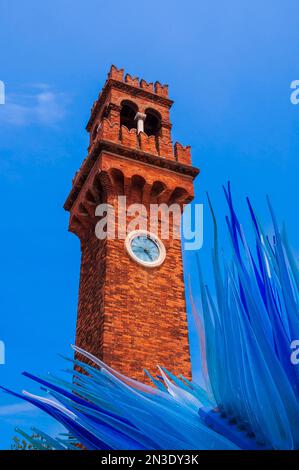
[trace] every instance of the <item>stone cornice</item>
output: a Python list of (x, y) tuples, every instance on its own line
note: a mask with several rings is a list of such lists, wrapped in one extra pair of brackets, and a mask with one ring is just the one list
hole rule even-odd
[(111, 141), (101, 140), (95, 143), (92, 148), (90, 153), (84, 162), (75, 178), (71, 191), (64, 205), (65, 210), (70, 211), (83, 185), (87, 178), (89, 173), (102, 151), (106, 151), (131, 159), (172, 171), (194, 178), (199, 174), (200, 170), (192, 166), (186, 165), (173, 160), (171, 160), (144, 152), (140, 150), (128, 148), (120, 144)]

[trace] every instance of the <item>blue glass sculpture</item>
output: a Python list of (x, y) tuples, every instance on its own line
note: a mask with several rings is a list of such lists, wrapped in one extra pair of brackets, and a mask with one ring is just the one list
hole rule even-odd
[(151, 377), (153, 388), (123, 376), (87, 352), (74, 346), (74, 350), (93, 362), (93, 367), (77, 360), (70, 360), (69, 381), (50, 376), (46, 379), (23, 373), (40, 384), (47, 396), (34, 396), (26, 392), (20, 394), (4, 389), (8, 392), (39, 407), (64, 425), (69, 431), (68, 435), (55, 438), (35, 429), (42, 439), (37, 440), (18, 430), (35, 448), (78, 449), (80, 445), (88, 449), (299, 449), (299, 405), (298, 400), (299, 382), (298, 369), (291, 361), (291, 342), (299, 337), (298, 295), (299, 281), (298, 267), (288, 243), (285, 231), (280, 234), (271, 205), (268, 200), (275, 235), (272, 242), (267, 238), (248, 199), (248, 205), (255, 235), (254, 251), (248, 245), (245, 234), (234, 210), (229, 183), (224, 190), (229, 210), (227, 225), (232, 247), (231, 263), (222, 262), (219, 255), (217, 222), (209, 199), (214, 226), (213, 264), (216, 296), (212, 296), (210, 289), (205, 285), (199, 261), (199, 287), (201, 295), (201, 308), (197, 312), (191, 297), (191, 304), (201, 348), (200, 354), (205, 388), (182, 377), (176, 377), (161, 366), (158, 377)]

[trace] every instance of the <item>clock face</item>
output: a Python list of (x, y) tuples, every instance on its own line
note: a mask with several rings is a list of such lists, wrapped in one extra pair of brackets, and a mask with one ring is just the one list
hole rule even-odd
[(159, 258), (160, 252), (159, 248), (155, 241), (147, 235), (136, 235), (131, 242), (131, 248), (136, 257), (137, 257), (143, 261), (147, 262), (151, 262), (155, 261)]
[(161, 265), (165, 259), (166, 253), (164, 245), (160, 239), (153, 234), (149, 232), (142, 230), (137, 230), (130, 233), (127, 238), (125, 244), (128, 252), (132, 259), (133, 259), (140, 264), (147, 267), (156, 267)]

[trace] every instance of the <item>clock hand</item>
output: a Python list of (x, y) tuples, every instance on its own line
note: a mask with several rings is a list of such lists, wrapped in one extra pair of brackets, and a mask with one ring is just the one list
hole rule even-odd
[(150, 249), (145, 249), (145, 251), (150, 261), (153, 261), (153, 259)]

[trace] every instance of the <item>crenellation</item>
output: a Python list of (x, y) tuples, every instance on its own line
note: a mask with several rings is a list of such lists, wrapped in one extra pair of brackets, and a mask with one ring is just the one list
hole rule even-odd
[(174, 154), (177, 161), (186, 165), (191, 165), (191, 147), (189, 146), (184, 146), (178, 142), (176, 142), (174, 146)]
[(110, 140), (116, 142), (120, 141), (119, 140), (119, 128), (118, 123), (112, 123), (106, 118), (105, 117), (102, 121), (101, 126), (98, 133), (98, 137), (99, 139)]
[(165, 84), (165, 85), (160, 84), (160, 82), (156, 81), (154, 87), (156, 95), (157, 94), (166, 98), (168, 98), (168, 85)]
[(144, 79), (141, 79), (140, 82), (140, 87), (145, 90), (151, 93), (154, 93), (154, 86), (152, 82), (151, 83), (147, 83)]
[(125, 126), (121, 126), (121, 144), (130, 148), (136, 149), (139, 147), (139, 143), (137, 137), (137, 132), (135, 128), (133, 128), (130, 130)]
[(119, 81), (123, 81), (124, 69), (118, 69), (116, 66), (112, 65), (108, 74), (108, 79), (111, 79)]
[(125, 78), (125, 82), (130, 85), (137, 87), (139, 86), (139, 78), (137, 77), (133, 77), (129, 74), (126, 74)]
[(124, 68), (119, 69), (114, 65), (112, 65), (108, 74), (108, 80), (114, 80), (125, 83), (131, 86), (142, 89), (150, 93), (159, 95), (164, 98), (168, 99), (168, 85), (166, 84), (162, 85), (159, 81), (149, 83), (144, 79), (137, 76), (133, 77), (127, 72), (124, 78)]
[(174, 159), (173, 148), (171, 140), (166, 137), (160, 137), (159, 135), (158, 140), (158, 149), (159, 155), (167, 159), (175, 160)]
[(140, 149), (145, 152), (150, 153), (154, 155), (158, 155), (157, 145), (156, 138), (153, 134), (149, 136), (143, 132), (140, 132), (138, 135)]

